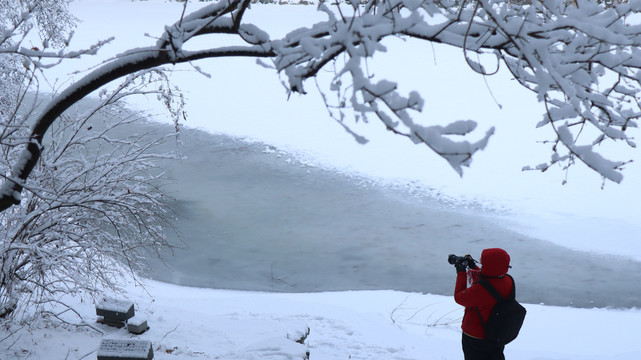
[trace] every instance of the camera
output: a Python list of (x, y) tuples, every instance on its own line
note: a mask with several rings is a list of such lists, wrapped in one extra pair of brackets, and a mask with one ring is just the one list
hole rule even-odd
[(460, 264), (461, 266), (473, 268), (477, 266), (474, 259), (469, 255), (462, 256), (458, 256), (453, 254), (449, 254), (451, 255), (448, 255), (448, 263), (453, 265)]

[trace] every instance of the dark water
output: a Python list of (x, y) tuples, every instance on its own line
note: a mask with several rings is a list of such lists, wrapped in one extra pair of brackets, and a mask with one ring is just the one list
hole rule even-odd
[(234, 289), (291, 292), (374, 289), (387, 289), (448, 295), (454, 292), (455, 270), (446, 260), (449, 253), (479, 255), (483, 248), (502, 247), (512, 255), (512, 272), (517, 282), (517, 298), (523, 302), (582, 307), (639, 307), (641, 303), (641, 263), (622, 258), (574, 251), (521, 235), (500, 226), (490, 213), (479, 206), (452, 205), (427, 192), (420, 199), (401, 190), (377, 186), (361, 178), (304, 165), (291, 159), (288, 155), (262, 144), (249, 143), (193, 130), (183, 130), (181, 135), (184, 145), (176, 147), (187, 159), (163, 164), (175, 182), (167, 188), (176, 200), (170, 205), (179, 217), (176, 227), (183, 244), (173, 235), (172, 240), (181, 246), (164, 264), (151, 259), (149, 276), (157, 280), (189, 286)]

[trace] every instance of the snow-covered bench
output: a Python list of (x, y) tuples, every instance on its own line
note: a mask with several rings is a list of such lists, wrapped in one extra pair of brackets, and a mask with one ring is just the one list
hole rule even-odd
[(98, 319), (98, 323), (103, 323), (110, 326), (123, 327), (126, 323), (126, 321), (134, 316), (134, 306), (133, 302), (108, 298), (104, 298), (96, 304), (96, 314), (102, 317)]
[(99, 317), (96, 322), (120, 328), (126, 325), (129, 332), (133, 334), (141, 334), (149, 329), (146, 319), (139, 316), (135, 316), (134, 305), (133, 303), (127, 300), (121, 300), (108, 298), (104, 298), (96, 304), (96, 313)]

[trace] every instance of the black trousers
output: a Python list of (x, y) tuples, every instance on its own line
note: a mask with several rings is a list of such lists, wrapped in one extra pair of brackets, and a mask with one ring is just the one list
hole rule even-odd
[(503, 353), (504, 349), (504, 345), (496, 345), (482, 339), (475, 338), (463, 333), (462, 340), (462, 346), (465, 360), (506, 360)]

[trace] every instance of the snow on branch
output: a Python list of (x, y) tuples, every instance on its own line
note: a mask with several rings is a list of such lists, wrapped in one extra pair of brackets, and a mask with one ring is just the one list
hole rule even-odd
[[(393, 132), (406, 136), (416, 142), (422, 142), (447, 160), (457, 172), (461, 173), (461, 165), (469, 165), (473, 154), (484, 147), (493, 129), (473, 147), (466, 141), (443, 140), (436, 128), (415, 124), (409, 111), (421, 111), (422, 99), (416, 93), (406, 97), (398, 93), (393, 82), (384, 81), (374, 82), (370, 75), (363, 72), (365, 61), (377, 52), (387, 51), (379, 42), (387, 36), (408, 36), (422, 40), (447, 44), (472, 52), (495, 54), (519, 82), (546, 104), (548, 110), (539, 126), (549, 125), (561, 121), (568, 123), (567, 130), (573, 134), (573, 142), (563, 140), (560, 133), (550, 143), (561, 143), (570, 154), (579, 149), (574, 145), (580, 137), (591, 137), (578, 159), (607, 179), (617, 182), (622, 181), (620, 161), (611, 162), (605, 167), (595, 165), (597, 156), (587, 156), (588, 152), (597, 154), (594, 146), (607, 140), (620, 141), (634, 148), (635, 143), (625, 130), (636, 127), (641, 111), (636, 97), (641, 87), (641, 26), (638, 15), (641, 9), (641, 1), (631, 1), (607, 6), (590, 1), (568, 2), (564, 0), (551, 0), (529, 4), (517, 4), (503, 0), (484, 0), (455, 2), (390, 0), (369, 2), (364, 6), (337, 6), (333, 8), (323, 4), (318, 8), (327, 14), (327, 20), (307, 28), (295, 30), (282, 40), (273, 41), (272, 46), (277, 55), (274, 60), (275, 67), (287, 75), (290, 90), (303, 93), (305, 80), (316, 75), (321, 68), (341, 57), (344, 64), (337, 72), (332, 90), (339, 92), (349, 87), (352, 94), (343, 96), (362, 117), (372, 112)], [(484, 75), (490, 75), (482, 64), (468, 62), (472, 69)], [(557, 153), (553, 159), (570, 159)], [(554, 146), (551, 150), (555, 153), (562, 148)], [(460, 146), (469, 150), (461, 152)], [(351, 79), (343, 79), (347, 73)]]
[[(14, 165), (10, 174), (0, 186), (0, 212), (20, 202), (20, 196), (25, 182), (40, 158), (43, 138), (51, 125), (70, 107), (92, 92), (116, 79), (167, 64), (187, 62), (207, 57), (234, 56), (268, 57), (273, 55), (268, 46), (257, 47), (268, 40), (267, 36), (254, 26), (241, 26), (242, 16), (249, 5), (248, 0), (236, 1), (222, 1), (206, 6), (192, 14), (185, 17), (175, 24), (165, 28), (165, 33), (153, 47), (133, 49), (118, 56), (111, 61), (104, 64), (64, 90), (47, 104), (42, 112), (35, 120), (28, 143), (20, 156), (24, 161)], [(198, 35), (217, 34), (238, 34), (241, 38), (246, 37), (250, 47), (216, 48), (188, 52), (181, 50), (185, 43)], [(23, 56), (37, 56), (42, 53), (23, 51)]]
[[(67, 51), (64, 49), (57, 51), (51, 51), (41, 50), (38, 48), (29, 48), (14, 46), (0, 47), (0, 54), (10, 54), (19, 55), (31, 61), (38, 69), (44, 69), (53, 67), (60, 63), (64, 60), (78, 58), (84, 55), (96, 55), (99, 49), (113, 40), (113, 37), (105, 40), (100, 41), (86, 49), (74, 51)], [(41, 59), (52, 59), (56, 61), (48, 64), (41, 61)]]
[[(476, 129), (471, 120), (441, 127), (416, 122), (416, 113), (423, 110), (423, 100), (418, 93), (401, 94), (394, 80), (376, 78), (368, 72), (367, 61), (378, 53), (388, 51), (380, 42), (387, 37), (409, 37), (461, 48), (472, 69), (486, 76), (498, 71), (495, 63), (487, 70), (486, 64), (470, 61), (470, 53), (493, 53), (518, 82), (546, 105), (547, 110), (538, 126), (552, 126), (557, 138), (550, 139), (552, 160), (536, 169), (545, 169), (555, 163), (565, 162), (568, 167), (578, 159), (607, 179), (620, 183), (622, 162), (608, 160), (594, 148), (605, 141), (618, 142), (631, 147), (636, 146), (630, 130), (638, 127), (641, 107), (637, 99), (641, 86), (641, 0), (609, 3), (589, 1), (550, 0), (529, 2), (501, 0), (376, 0), (331, 4), (322, 1), (317, 9), (327, 17), (322, 21), (290, 32), (282, 39), (271, 39), (270, 34), (243, 19), (249, 9), (250, 0), (220, 0), (184, 16), (176, 23), (167, 27), (155, 46), (128, 51), (102, 66), (65, 90), (47, 106), (47, 110), (36, 120), (24, 158), (29, 160), (25, 166), (14, 167), (15, 171), (0, 186), (0, 211), (16, 203), (24, 181), (39, 158), (42, 138), (51, 124), (70, 106), (91, 92), (117, 78), (160, 66), (207, 58), (241, 56), (271, 59), (274, 68), (286, 77), (286, 86), (290, 92), (305, 93), (306, 80), (316, 78), (322, 68), (334, 69), (334, 77), (326, 91), (337, 93), (339, 114), (336, 118), (359, 142), (366, 142), (362, 137), (349, 129), (342, 109), (350, 108), (358, 119), (377, 118), (392, 132), (425, 145), (440, 155), (461, 175), (463, 166), (469, 166), (475, 153), (485, 147), (494, 131), (491, 127), (475, 142), (464, 139)], [(186, 50), (184, 45), (199, 36), (234, 35), (245, 45), (229, 47), (208, 47)], [(30, 58), (39, 54), (23, 50), (22, 56)], [(13, 39), (5, 31), (0, 38)]]
[(589, 145), (584, 145), (582, 146), (576, 145), (568, 125), (563, 125), (557, 128), (559, 139), (568, 149), (571, 153), (575, 155), (588, 166), (596, 171), (607, 179), (617, 183), (621, 182), (623, 178), (621, 173), (617, 171), (625, 164), (622, 162), (616, 162), (605, 159), (599, 154), (593, 150), (593, 147)]

